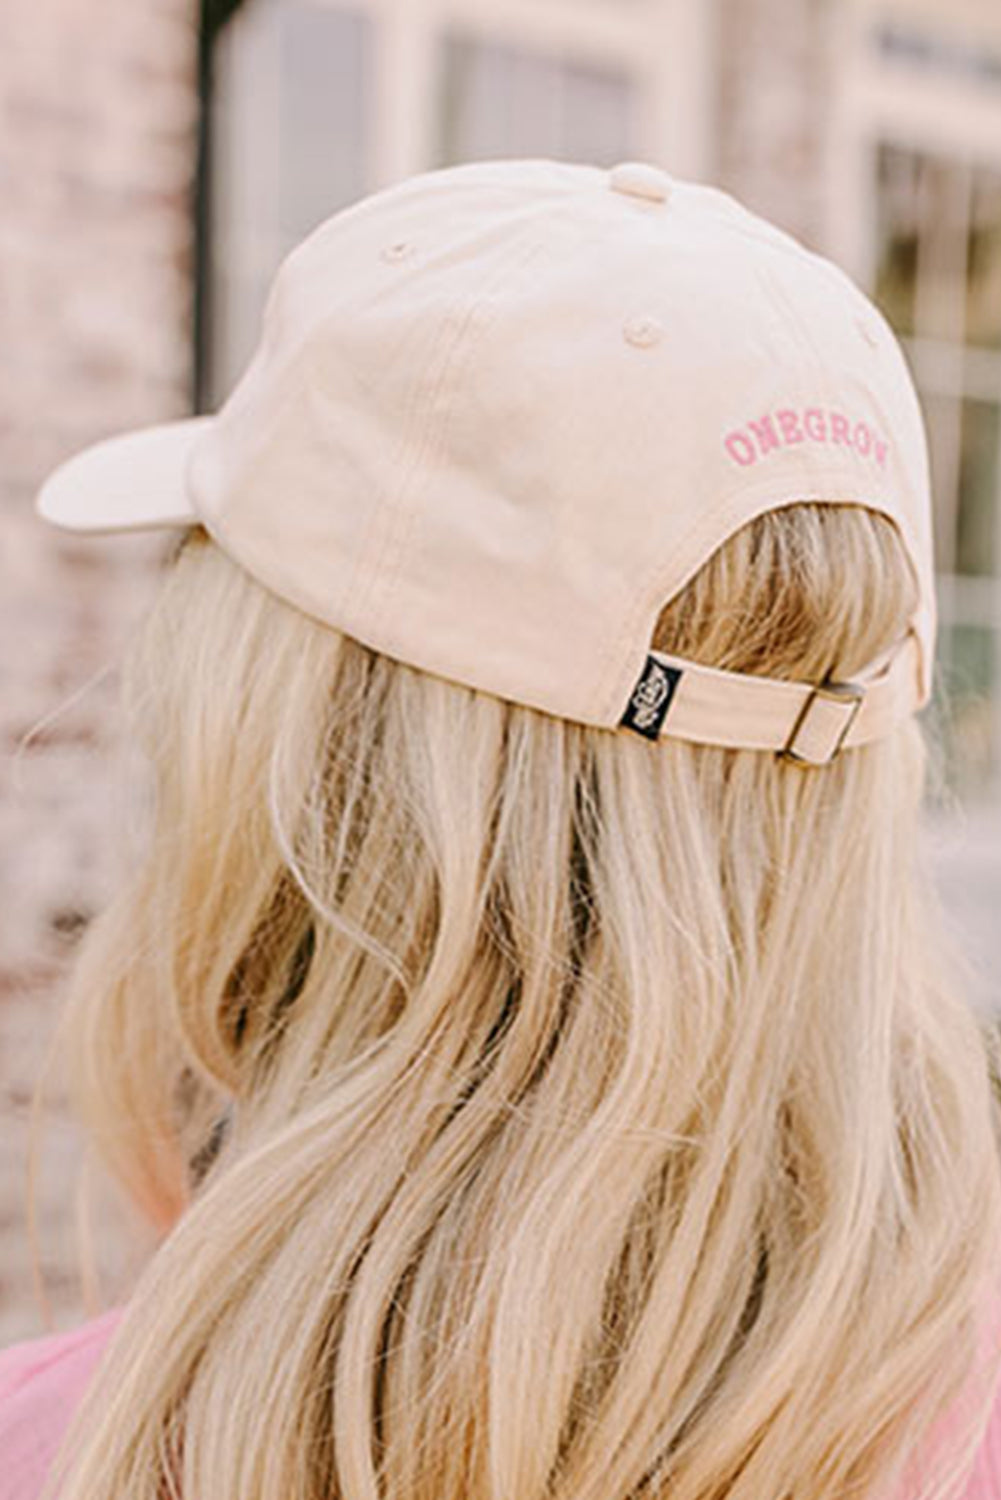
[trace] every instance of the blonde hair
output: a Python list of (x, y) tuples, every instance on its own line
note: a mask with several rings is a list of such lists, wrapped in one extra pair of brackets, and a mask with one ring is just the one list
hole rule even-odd
[[(103, 1157), (161, 1235), (68, 1436), (60, 1500), (728, 1500), (813, 1500), (880, 1495), (907, 1478), (937, 1497), (967, 1471), (991, 1405), (998, 1357), (983, 1335), (1001, 1238), (996, 1044), (970, 1004), (916, 846), (928, 751), (917, 721), (816, 771), (759, 752), (660, 742), (561, 721), (396, 664), (308, 618), (266, 591), (193, 530), (126, 665), (127, 701), (156, 778), (148, 851), (129, 883), (84, 936), (64, 1022), (77, 1104)], [(723, 668), (804, 680), (849, 678), (901, 634), (914, 603), (913, 581), (893, 525), (857, 505), (806, 503), (762, 515), (731, 538), (661, 615), (655, 645)], [(928, 1440), (963, 1397), (963, 1429), (938, 1460)]]

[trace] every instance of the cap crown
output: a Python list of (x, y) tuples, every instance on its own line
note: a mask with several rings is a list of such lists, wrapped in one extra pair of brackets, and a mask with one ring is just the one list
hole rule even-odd
[(271, 292), (258, 351), (230, 399), (195, 444), (187, 476), (200, 519), (247, 569), (299, 607), (385, 653), (427, 670), (570, 719), (616, 725), (642, 672), (658, 613), (728, 536), (760, 512), (808, 499), (865, 505), (892, 518), (902, 533), (922, 591), (916, 619), (921, 698), (929, 696), (936, 625), (927, 444), (919, 405), (901, 349), (883, 317), (843, 271), (715, 189), (647, 174), (539, 160), (472, 163), (412, 177), (335, 215), (286, 258)]

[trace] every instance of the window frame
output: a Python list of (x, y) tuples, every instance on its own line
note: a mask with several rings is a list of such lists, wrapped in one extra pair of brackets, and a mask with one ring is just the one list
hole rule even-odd
[[(846, 0), (832, 24), (831, 47), (838, 60), (837, 85), (828, 121), (826, 227), (827, 249), (871, 295), (875, 287), (878, 249), (878, 160), (883, 146), (932, 155), (1001, 174), (1001, 85), (963, 80), (954, 69), (942, 69), (901, 56), (889, 56), (877, 46), (878, 27), (890, 23), (966, 45), (976, 40), (1001, 55), (1001, 17), (977, 16), (977, 28), (961, 6), (954, 15), (877, 0)], [(995, 766), (984, 794), (989, 801), (1001, 799), (1001, 462), (999, 458), (996, 503), (994, 577), (982, 577), (941, 570), (936, 574), (942, 624), (992, 629), (995, 636), (995, 676), (992, 708)], [(923, 389), (946, 395), (950, 361), (954, 367), (955, 399), (982, 398), (1001, 408), (1001, 351), (981, 351), (977, 346), (925, 339), (918, 327), (915, 337), (899, 336)], [(920, 379), (930, 365), (938, 366), (934, 380)], [(948, 497), (953, 512), (958, 494)]]
[[(409, 0), (357, 0), (375, 18), (382, 40), (374, 115), (378, 123), (370, 173), (375, 189), (427, 168), (434, 155), (441, 41), (452, 28), (497, 44), (548, 53), (569, 53), (585, 62), (621, 66), (636, 78), (638, 154), (653, 158), (683, 175), (703, 175), (712, 145), (716, 0), (540, 0), (450, 0), (425, 0), (417, 7)], [(685, 58), (685, 68), (676, 68), (678, 57)]]

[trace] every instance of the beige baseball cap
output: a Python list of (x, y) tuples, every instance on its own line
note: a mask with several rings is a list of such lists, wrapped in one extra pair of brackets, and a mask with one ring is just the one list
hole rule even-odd
[[(928, 451), (921, 410), (903, 352), (883, 316), (843, 271), (718, 189), (677, 179), (648, 162), (599, 167), (535, 158), (468, 163), (410, 177), (335, 214), (286, 257), (271, 288), (258, 349), (220, 411), (107, 439), (67, 461), (43, 485), (36, 507), (43, 518), (73, 531), (112, 532), (199, 523), (249, 574), (305, 612), (394, 658), (476, 689), (581, 723), (725, 746), (776, 751), (802, 765), (826, 765), (839, 751), (882, 737), (930, 699), (936, 625)], [(883, 513), (899, 527), (920, 588), (920, 604), (902, 639), (849, 683), (795, 683), (726, 672), (650, 650), (657, 615), (723, 541), (757, 514), (808, 499), (859, 505)]]

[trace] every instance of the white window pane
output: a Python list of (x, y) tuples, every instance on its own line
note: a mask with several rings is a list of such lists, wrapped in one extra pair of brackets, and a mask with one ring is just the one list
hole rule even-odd
[(321, 0), (245, 0), (216, 43), (212, 170), (209, 405), (219, 405), (239, 378), (257, 342), (266, 291), (285, 252), (325, 218), (363, 195), (371, 96), (368, 77), (373, 40), (371, 20), (356, 11)]
[(566, 86), (564, 96), (565, 117), (563, 124), (565, 152), (574, 159), (609, 167), (632, 154), (630, 143), (632, 137), (631, 120), (636, 88), (620, 75), (580, 63), (569, 63), (566, 67)]
[(444, 40), (439, 162), (443, 164), (472, 159), (543, 156), (609, 165), (630, 155), (637, 82), (627, 72), (571, 57), (528, 51), (452, 32)]
[(281, 11), (278, 228), (283, 241), (292, 245), (336, 210), (363, 195), (370, 34), (367, 18), (321, 3), (294, 3), (290, 0)]

